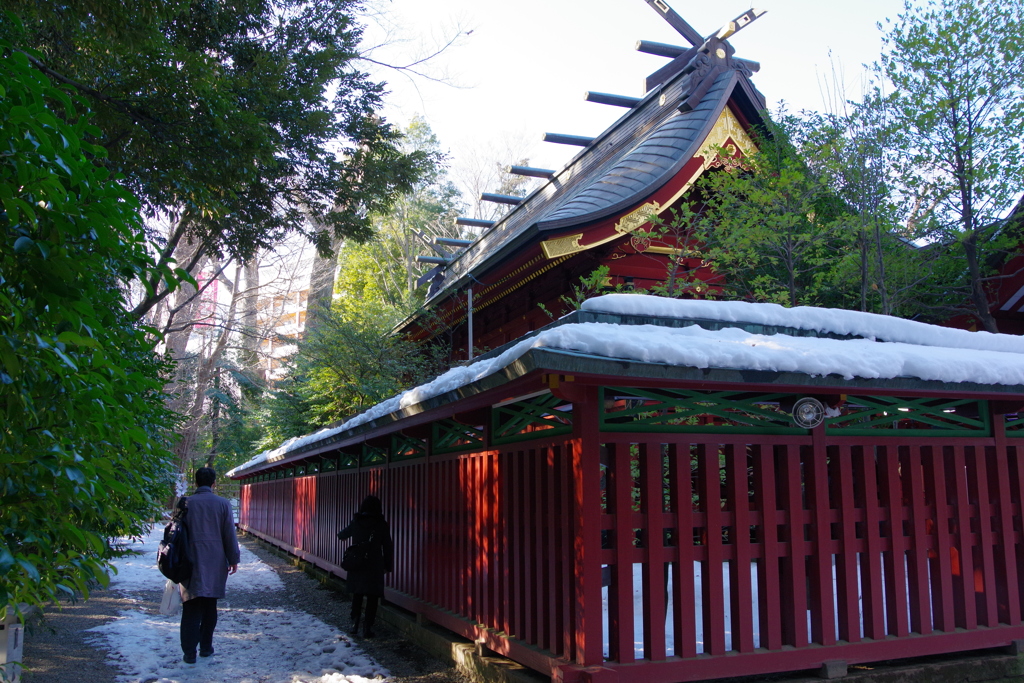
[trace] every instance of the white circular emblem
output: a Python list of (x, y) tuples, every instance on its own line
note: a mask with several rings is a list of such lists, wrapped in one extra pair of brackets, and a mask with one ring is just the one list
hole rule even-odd
[(812, 429), (821, 424), (825, 416), (825, 408), (821, 401), (812, 397), (805, 397), (800, 399), (794, 404), (792, 412), (794, 423), (799, 427), (807, 429)]

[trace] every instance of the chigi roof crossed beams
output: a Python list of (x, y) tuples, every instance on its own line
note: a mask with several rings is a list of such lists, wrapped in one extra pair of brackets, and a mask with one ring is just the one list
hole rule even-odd
[(628, 112), (596, 138), (547, 133), (545, 140), (582, 146), (582, 150), (560, 171), (511, 166), (510, 172), (547, 179), (543, 185), (525, 198), (485, 194), (484, 199), (509, 204), (514, 207), (498, 222), (459, 218), (457, 223), (484, 229), (480, 237), (454, 254), (422, 260), (438, 264), (419, 281), (429, 287), (425, 308), (404, 322), (398, 331), (417, 340), (449, 334), (456, 356), (472, 356), (472, 349), (494, 348), (548, 322), (542, 308), (558, 314), (558, 297), (570, 291), (573, 283), (598, 266), (610, 264), (613, 280), (644, 286), (663, 278), (669, 259), (682, 259), (682, 245), (653, 246), (645, 236), (652, 215), (665, 215), (685, 197), (698, 177), (717, 162), (720, 148), (739, 156), (754, 148), (748, 131), (761, 122), (765, 100), (749, 80), (758, 63), (736, 57), (728, 38), (764, 14), (752, 8), (707, 37), (699, 33), (662, 0), (646, 0), (690, 45), (684, 47), (639, 40), (637, 50), (668, 57), (669, 63), (644, 79), (645, 94), (642, 98), (587, 92), (588, 101), (628, 108)]

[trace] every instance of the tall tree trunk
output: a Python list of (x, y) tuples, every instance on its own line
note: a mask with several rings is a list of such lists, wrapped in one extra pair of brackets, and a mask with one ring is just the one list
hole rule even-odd
[(342, 239), (336, 237), (331, 244), (331, 255), (324, 259), (317, 253), (314, 258), (310, 278), (310, 286), (307, 307), (306, 328), (308, 332), (318, 324), (318, 319), (325, 311), (329, 311), (333, 298), (334, 286), (338, 262), (338, 252), (342, 243)]
[(180, 438), (174, 449), (181, 472), (186, 472), (193, 456), (200, 431), (204, 421), (204, 410), (206, 406), (207, 393), (214, 375), (217, 364), (223, 355), (235, 321), (240, 289), (239, 284), (241, 268), (236, 266), (235, 276), (232, 284), (230, 304), (218, 337), (206, 355), (199, 362), (193, 389), (189, 396), (191, 404), (188, 410), (184, 411), (185, 423), (179, 434)]
[(240, 322), (241, 340), (241, 349), (239, 360), (244, 371), (254, 377), (265, 379), (264, 372), (260, 367), (258, 349), (261, 337), (258, 328), (258, 300), (260, 289), (260, 275), (259, 261), (255, 257), (244, 264), (244, 271), (245, 285), (242, 297)]
[[(211, 411), (211, 422), (210, 426), (211, 436), (211, 445), (206, 464), (208, 468), (213, 466), (219, 452), (220, 438), (220, 411), (221, 403), (218, 395), (212, 400)], [(219, 366), (214, 366), (214, 374), (213, 383), (216, 395), (220, 393), (220, 386), (221, 372)]]
[(977, 242), (977, 232), (972, 232), (968, 237), (962, 240), (963, 247), (967, 262), (971, 288), (971, 301), (975, 310), (975, 314), (986, 331), (993, 333), (998, 333), (998, 325), (990, 310), (988, 298), (985, 288), (978, 255)]
[(881, 297), (882, 305), (882, 314), (887, 315), (892, 315), (892, 308), (889, 296), (885, 261), (884, 256), (883, 241), (886, 236), (886, 232), (881, 225), (876, 213), (874, 221), (874, 244), (876, 253), (878, 274), (878, 281), (877, 285)]
[(860, 249), (861, 301), (860, 311), (865, 312), (869, 309), (867, 303), (868, 299), (869, 284), (868, 281), (870, 276), (869, 265), (869, 255), (868, 242), (866, 233), (863, 229), (859, 231), (858, 240), (858, 245)]

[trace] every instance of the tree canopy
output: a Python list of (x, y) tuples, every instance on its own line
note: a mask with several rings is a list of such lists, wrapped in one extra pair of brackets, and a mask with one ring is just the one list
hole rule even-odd
[[(365, 239), (373, 232), (369, 216), (386, 208), (396, 194), (417, 178), (423, 155), (399, 150), (400, 132), (376, 115), (385, 88), (358, 68), (361, 0), (245, 0), (229, 3), (180, 0), (168, 3), (130, 2), (116, 5), (102, 0), (79, 0), (58, 6), (45, 0), (11, 0), (0, 33), (40, 71), (84, 97), (96, 113), (89, 139), (109, 149), (104, 163), (139, 197), (145, 214), (171, 216), (176, 228), (168, 235), (153, 236), (165, 242), (161, 260), (168, 262), (179, 243), (195, 242), (203, 246), (189, 255), (196, 262), (208, 253), (249, 259), (261, 248), (270, 248), (289, 232), (305, 233), (326, 253), (333, 237)], [(152, 294), (135, 312), (141, 316), (153, 305)]]
[(682, 220), (694, 223), (694, 234), (704, 254), (726, 278), (719, 286), (726, 288), (727, 296), (789, 305), (821, 305), (830, 285), (826, 265), (842, 247), (845, 237), (840, 221), (842, 209), (820, 175), (810, 170), (792, 139), (794, 121), (789, 121), (789, 129), (780, 124), (759, 138), (759, 152), (741, 160), (727, 158), (724, 149), (719, 158), (725, 162), (726, 169), (709, 173), (702, 178), (700, 188), (706, 207), (695, 217), (682, 216)]
[(1024, 6), (1017, 0), (935, 0), (914, 4), (909, 2), (884, 37), (884, 53), (875, 68), (882, 82), (864, 106), (887, 108), (898, 133), (895, 146), (903, 161), (896, 170), (907, 200), (929, 207), (935, 225), (929, 239), (956, 245), (962, 260), (972, 311), (987, 331), (998, 331), (988, 303), (988, 287), (995, 276), (992, 254), (1020, 246), (1001, 228), (1007, 212), (1020, 198), (1024, 173)]
[[(406, 191), (400, 195), (389, 209), (371, 216), (375, 230), (375, 237), (363, 243), (349, 243), (340, 251), (341, 272), (335, 289), (340, 296), (376, 300), (379, 305), (408, 313), (422, 303), (427, 287), (417, 287), (417, 279), (432, 267), (418, 263), (415, 257), (422, 254), (435, 255), (428, 243), (436, 237), (465, 238), (453, 221), (461, 209), (461, 198), (458, 190), (448, 176), (447, 155), (443, 152), (439, 141), (425, 120), (417, 116), (406, 129), (403, 150), (409, 153), (420, 153), (430, 161), (421, 178)], [(454, 247), (441, 247), (445, 254), (453, 251)]]

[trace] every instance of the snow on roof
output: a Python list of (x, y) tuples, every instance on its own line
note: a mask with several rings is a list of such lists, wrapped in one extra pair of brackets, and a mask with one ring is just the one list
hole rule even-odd
[(802, 307), (788, 309), (778, 305), (669, 299), (639, 294), (615, 294), (584, 301), (582, 310), (615, 314), (770, 325), (861, 337), (842, 340), (827, 338), (756, 334), (735, 326), (711, 331), (698, 326), (670, 327), (649, 324), (625, 325), (595, 322), (566, 324), (546, 329), (511, 346), (498, 355), (450, 370), (431, 381), (392, 397), (340, 425), (287, 441), (274, 450), (266, 451), (227, 473), (228, 477), (262, 463), (283, 458), (287, 453), (482, 379), (506, 367), (533, 348), (567, 351), (595, 356), (684, 367), (793, 372), (815, 376), (836, 375), (848, 380), (908, 378), (952, 383), (967, 382), (986, 385), (1024, 385), (1024, 337), (957, 330), (880, 315), (843, 310)]
[(590, 299), (582, 303), (581, 309), (589, 312), (685, 319), (698, 319), (777, 326), (862, 337), (866, 339), (939, 347), (1024, 353), (1024, 337), (954, 329), (878, 314), (828, 308), (802, 307), (786, 308), (777, 304), (751, 303), (739, 301), (719, 301), (685, 300), (634, 294), (611, 294)]

